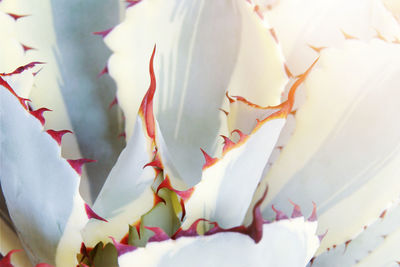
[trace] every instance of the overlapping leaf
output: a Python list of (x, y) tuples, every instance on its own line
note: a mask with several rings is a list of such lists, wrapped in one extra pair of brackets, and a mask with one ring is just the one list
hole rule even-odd
[(24, 100), (16, 95), (12, 88), (0, 77), (1, 85), (0, 91), (1, 97), (1, 158), (2, 164), (1, 183), (9, 211), (15, 227), (26, 252), (33, 263), (45, 262), (59, 266), (69, 266), (76, 262), (75, 258), (76, 250), (82, 240), (80, 234), (81, 229), (87, 221), (83, 201), (79, 194), (79, 176), (66, 160), (61, 157), (60, 147), (50, 135), (43, 131), (43, 126), (37, 118), (41, 119), (41, 114), (30, 111), (28, 106)]

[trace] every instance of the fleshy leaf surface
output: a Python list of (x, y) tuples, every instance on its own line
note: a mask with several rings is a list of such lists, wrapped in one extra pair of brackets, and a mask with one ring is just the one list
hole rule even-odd
[[(123, 146), (123, 141), (118, 139), (117, 135), (121, 132), (122, 124), (117, 109), (108, 110), (107, 106), (114, 96), (112, 80), (106, 77), (97, 78), (97, 74), (101, 71), (109, 54), (104, 44), (92, 32), (98, 31), (117, 23), (119, 18), (119, 6), (117, 0), (91, 0), (82, 2), (61, 0), (49, 1), (51, 0), (36, 1), (14, 0), (5, 0), (0, 3), (1, 10), (19, 15), (29, 15), (16, 20), (12, 29), (16, 47), (11, 50), (4, 50), (0, 52), (6, 54), (6, 64), (12, 67), (5, 72), (32, 61), (41, 61), (47, 63), (35, 77), (35, 86), (32, 91), (30, 97), (37, 107), (44, 106), (55, 111), (46, 116), (50, 129), (61, 130), (67, 129), (72, 130), (77, 134), (65, 136), (62, 152), (65, 158), (90, 158), (98, 160), (98, 164), (93, 164), (86, 166), (89, 181), (85, 172), (82, 181), (82, 191), (86, 200), (90, 202), (96, 196)], [(34, 48), (25, 52), (21, 44)], [(19, 53), (13, 53), (18, 47)]]
[[(40, 107), (45, 106), (55, 111), (46, 115), (47, 121), (47, 125), (52, 129), (72, 129), (64, 101), (61, 94), (58, 83), (59, 72), (56, 61), (53, 48), (56, 42), (52, 19), (50, 1), (42, 1), (41, 5), (37, 5), (35, 2), (18, 0), (14, 1), (6, 0), (0, 3), (0, 28), (2, 32), (2, 40), (0, 43), (1, 71), (9, 72), (13, 71), (18, 67), (33, 61), (39, 60), (47, 63), (39, 69), (35, 69), (38, 75), (31, 79), (34, 84), (33, 88), (26, 87), (27, 94), (22, 92), (11, 83), (10, 85), (18, 92), (20, 96), (33, 99), (35, 104)], [(69, 135), (64, 140), (64, 146), (62, 150), (63, 156), (70, 158), (80, 158), (81, 156), (75, 135)], [(11, 12), (15, 14), (30, 14), (30, 16), (24, 17), (16, 21), (10, 16), (2, 12)], [(36, 48), (25, 52), (21, 43), (27, 44)], [(89, 192), (89, 187), (84, 185), (83, 191)], [(23, 72), (22, 74), (27, 76), (30, 72)]]
[(209, 236), (187, 237), (182, 237), (176, 240), (169, 240), (161, 242), (154, 242), (150, 243), (144, 248), (139, 248), (132, 252), (127, 253), (119, 257), (119, 263), (120, 267), (125, 267), (132, 266), (132, 263), (139, 262), (145, 266), (160, 266), (165, 267), (196, 266), (283, 266), (288, 267), (301, 266), (305, 266), (312, 256), (318, 246), (319, 242), (318, 238), (315, 234), (317, 223), (306, 221), (301, 217), (294, 219), (277, 221), (263, 226), (263, 237), (260, 242), (256, 244), (249, 236), (238, 233), (228, 232), (219, 233)]
[(79, 194), (79, 177), (66, 160), (61, 157), (60, 147), (48, 134), (44, 132), (41, 123), (26, 110), (15, 96), (5, 87), (1, 86), (0, 90), (1, 98), (1, 154), (2, 170), (0, 179), (3, 191), (11, 217), (19, 237), (26, 252), (34, 264), (45, 262), (59, 266), (70, 266), (76, 263), (75, 256), (77, 248), (82, 240), (79, 232), (87, 220), (84, 211), (83, 201)]
[[(270, 191), (266, 201), (269, 205), (274, 204), (286, 212), (291, 208), (286, 202), (288, 198), (306, 209), (312, 200), (318, 205), (319, 220), (319, 235), (329, 230), (322, 242), (319, 253), (332, 246), (341, 244), (355, 237), (367, 225), (376, 220), (389, 203), (397, 199), (400, 188), (400, 181), (398, 177), (400, 173), (400, 125), (393, 119), (400, 114), (400, 106), (396, 103), (399, 93), (398, 86), (400, 82), (400, 46), (391, 44), (376, 39), (368, 43), (349, 39), (339, 49), (328, 48), (321, 52), (321, 57), (304, 84), (307, 98), (296, 114), (296, 129), (277, 160), (269, 171), (264, 182), (268, 183)], [(268, 218), (273, 215), (266, 208), (264, 215)], [(357, 217), (352, 216), (357, 212)]]
[(94, 204), (93, 209), (100, 215), (105, 218), (108, 222), (96, 221), (92, 221), (85, 227), (84, 232), (85, 241), (89, 246), (93, 246), (99, 241), (107, 242), (109, 235), (119, 240), (123, 237), (128, 230), (128, 225), (133, 223), (140, 219), (141, 216), (149, 211), (153, 207), (154, 197), (152, 186), (157, 174), (152, 167), (145, 167), (149, 162), (153, 161), (155, 154), (155, 135), (156, 123), (153, 113), (153, 99), (156, 88), (156, 81), (153, 66), (153, 62), (155, 55), (155, 46), (150, 61), (149, 69), (151, 80), (149, 88), (142, 102), (140, 110), (137, 116), (133, 136), (129, 140), (126, 147), (120, 155), (115, 165), (111, 171), (99, 195)]
[(367, 40), (379, 36), (389, 41), (393, 41), (400, 37), (400, 25), (384, 6), (380, 0), (327, 0), (323, 1), (315, 0), (304, 1), (300, 0), (279, 0), (274, 3), (270, 9), (266, 9), (265, 15), (276, 33), (278, 39), (280, 43), (289, 68), (296, 75), (303, 72), (318, 56), (318, 50), (338, 45), (346, 39), (353, 38)]
[[(147, 56), (156, 42), (158, 49), (158, 56), (155, 63), (155, 71), (159, 81), (158, 94), (155, 105), (155, 112), (171, 158), (170, 162), (189, 187), (197, 183), (201, 176), (202, 156), (199, 152), (199, 147), (203, 148), (213, 156), (223, 143), (218, 135), (227, 131), (223, 115), (218, 109), (224, 104), (224, 95), (226, 90), (254, 99), (258, 99), (266, 105), (278, 104), (286, 79), (281, 52), (264, 23), (253, 10), (251, 5), (242, 0), (228, 1), (172, 1), (150, 0), (140, 2), (127, 9), (125, 20), (106, 36), (105, 41), (113, 52), (108, 64), (110, 75), (117, 81), (118, 91), (118, 99), (126, 117), (126, 132), (128, 139), (132, 136), (140, 97), (144, 95), (148, 82), (144, 67), (147, 63)], [(119, 42), (122, 37), (125, 42)]]
[(399, 239), (398, 234), (400, 227), (400, 204), (398, 200), (393, 204), (380, 215), (379, 219), (372, 224), (365, 227), (364, 231), (354, 239), (321, 254), (313, 262), (313, 266), (327, 266), (325, 267), (344, 266), (397, 266), (395, 263), (400, 261), (400, 255), (398, 250), (399, 246)]
[(227, 228), (241, 225), (251, 202), (253, 195), (262, 176), (263, 171), (286, 120), (287, 112), (283, 107), (281, 110), (260, 121), (250, 135), (246, 136), (226, 150), (221, 159), (211, 158), (205, 154), (206, 158), (206, 162), (203, 168), (203, 173), (201, 181), (194, 187), (194, 191), (190, 197), (186, 204), (187, 218), (184, 223), (184, 227), (188, 227), (196, 220), (202, 218), (218, 222), (223, 228)]

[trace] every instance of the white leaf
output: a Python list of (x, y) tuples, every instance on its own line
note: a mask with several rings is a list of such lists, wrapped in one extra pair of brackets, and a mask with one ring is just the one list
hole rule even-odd
[(33, 263), (45, 262), (59, 266), (70, 266), (76, 263), (76, 253), (82, 240), (79, 232), (88, 219), (84, 210), (84, 204), (78, 192), (79, 184), (79, 177), (66, 160), (60, 157), (60, 148), (54, 140), (47, 133), (43, 132), (41, 123), (26, 111), (15, 96), (10, 93), (5, 87), (0, 87), (1, 98), (1, 159), (2, 165), (1, 184), (10, 214), (24, 248)]
[(143, 168), (146, 164), (152, 161), (152, 152), (149, 148), (147, 137), (140, 117), (138, 117), (135, 129), (132, 138), (128, 141), (127, 146), (122, 152), (107, 179), (94, 204), (93, 209), (101, 216), (105, 218), (109, 222), (97, 221), (90, 221), (83, 231), (84, 238), (87, 245), (91, 246), (96, 244), (100, 241), (105, 241), (109, 242), (109, 235), (119, 240), (128, 232), (128, 225), (136, 222), (141, 216), (147, 212), (153, 207), (154, 193), (151, 188), (155, 177), (154, 169), (150, 167)]
[(187, 218), (183, 225), (184, 229), (192, 224), (196, 219), (203, 218), (218, 222), (223, 228), (227, 228), (241, 225), (252, 200), (253, 195), (262, 176), (263, 170), (274, 147), (285, 121), (284, 117), (275, 117), (272, 115), (257, 126), (249, 136), (245, 137), (235, 145), (228, 149), (221, 159), (215, 159), (207, 163), (203, 169), (202, 181), (194, 187), (194, 191), (186, 204)]
[[(44, 106), (55, 111), (46, 115), (47, 122), (46, 129), (72, 130), (77, 134), (64, 136), (62, 153), (65, 158), (90, 158), (98, 160), (98, 163), (87, 166), (89, 181), (84, 171), (82, 187), (86, 199), (90, 201), (92, 197), (96, 196), (122, 148), (123, 142), (116, 137), (122, 131), (118, 117), (117, 110), (108, 110), (108, 106), (114, 97), (113, 86), (111, 80), (104, 77), (97, 77), (104, 66), (109, 52), (99, 38), (91, 33), (106, 29), (118, 22), (119, 13), (117, 0), (88, 1), (48, 0), (35, 1), (17, 0), (3, 0), (0, 5), (1, 10), (20, 15), (29, 15), (14, 22), (14, 37), (22, 52), (13, 57), (7, 56), (7, 65), (14, 65), (12, 68), (34, 61), (46, 62), (42, 69), (35, 77), (35, 85), (30, 96), (36, 108)], [(23, 53), (21, 44), (34, 48)], [(12, 54), (14, 50), (6, 50), (5, 54)]]
[(341, 43), (345, 38), (345, 34), (364, 40), (368, 40), (379, 35), (391, 42), (400, 36), (400, 26), (382, 4), (381, 0), (305, 0), (280, 0), (273, 5), (272, 9), (265, 14), (271, 25), (275, 30), (290, 70), (296, 75), (303, 72), (317, 57), (318, 53), (311, 48), (310, 45), (316, 48), (332, 47)]
[(156, 43), (158, 50), (155, 65), (155, 70), (158, 83), (158, 93), (155, 110), (171, 159), (171, 163), (188, 186), (192, 186), (198, 182), (201, 176), (202, 155), (199, 151), (200, 146), (212, 155), (219, 150), (221, 143), (217, 136), (227, 131), (223, 115), (219, 108), (223, 105), (225, 90), (261, 101), (265, 105), (278, 104), (286, 79), (281, 53), (270, 33), (248, 3), (242, 0), (228, 1), (196, 1), (178, 0), (172, 1), (150, 0), (143, 1), (128, 9), (124, 22), (117, 26), (106, 38), (106, 43), (113, 52), (108, 65), (111, 76), (117, 81), (119, 101), (126, 117), (126, 132), (128, 138), (132, 135), (139, 101), (145, 92), (148, 82), (145, 67), (151, 50)]
[(111, 236), (117, 239), (121, 239), (128, 231), (128, 225), (136, 222), (143, 215), (153, 207), (154, 193), (151, 189), (157, 174), (150, 166), (144, 167), (153, 161), (155, 156), (157, 123), (154, 118), (153, 109), (153, 100), (156, 88), (156, 81), (154, 73), (153, 62), (155, 55), (156, 48), (155, 46), (150, 61), (149, 71), (151, 79), (150, 86), (143, 100), (137, 116), (133, 136), (129, 140), (127, 146), (122, 152), (119, 157), (116, 164), (111, 171), (94, 205), (95, 211), (105, 218), (109, 222), (97, 221), (91, 221), (85, 228), (83, 232), (86, 243), (91, 247), (101, 240), (106, 241)]
[(146, 248), (140, 248), (119, 257), (119, 265), (122, 267), (130, 267), (133, 263), (138, 262), (144, 266), (153, 267), (176, 267), (191, 266), (195, 267), (206, 266), (216, 266), (220, 267), (225, 266), (235, 267), (250, 266), (275, 266), (288, 267), (305, 266), (310, 259), (317, 248), (319, 243), (318, 237), (315, 236), (316, 222), (306, 222), (300, 217), (295, 219), (279, 221), (263, 225), (263, 237), (260, 242), (256, 244), (249, 236), (243, 234), (228, 232), (220, 233), (209, 236), (187, 237), (183, 237), (176, 240), (149, 243)]
[[(400, 228), (400, 205), (398, 200), (396, 203), (382, 213), (380, 217), (373, 224), (366, 226), (366, 229), (354, 239), (345, 244), (332, 248), (318, 256), (314, 261), (312, 266), (326, 266), (324, 267), (335, 266), (390, 266), (391, 264), (395, 266), (395, 260), (400, 261), (400, 255), (398, 252), (399, 245), (395, 243), (392, 243), (396, 238), (397, 233)], [(397, 236), (398, 243), (400, 241)]]
[[(329, 230), (321, 245), (319, 253), (328, 248), (351, 239), (362, 230), (364, 226), (374, 221), (388, 204), (397, 199), (400, 188), (400, 181), (398, 177), (400, 173), (400, 125), (394, 119), (400, 115), (400, 107), (397, 103), (399, 92), (398, 87), (400, 83), (400, 46), (377, 40), (368, 43), (348, 40), (342, 48), (324, 50), (316, 66), (311, 72), (305, 83), (307, 99), (296, 115), (296, 130), (264, 180), (269, 184), (270, 191), (266, 202), (276, 205), (285, 211), (291, 209), (286, 200), (289, 198), (301, 206), (306, 208), (312, 200), (318, 205), (319, 222), (319, 234)], [(266, 216), (272, 215), (265, 211)]]

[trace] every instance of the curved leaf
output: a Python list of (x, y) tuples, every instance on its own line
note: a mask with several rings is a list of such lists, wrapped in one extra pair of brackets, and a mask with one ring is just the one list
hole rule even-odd
[(261, 178), (265, 166), (275, 145), (281, 131), (285, 123), (286, 114), (282, 109), (258, 123), (256, 127), (249, 136), (243, 136), (236, 144), (232, 143), (227, 143), (229, 139), (225, 139), (225, 150), (222, 159), (211, 158), (205, 154), (206, 160), (203, 169), (202, 180), (194, 187), (194, 191), (186, 204), (187, 218), (184, 223), (184, 227), (188, 227), (195, 221), (200, 218), (204, 218), (209, 220), (218, 222), (223, 228), (227, 228), (241, 225), (251, 202), (254, 193)]
[(60, 147), (48, 134), (44, 132), (41, 123), (33, 116), (27, 112), (14, 95), (3, 86), (0, 89), (1, 98), (1, 154), (2, 170), (0, 178), (3, 191), (10, 214), (24, 248), (33, 263), (45, 262), (59, 266), (70, 266), (76, 263), (76, 251), (82, 240), (79, 232), (87, 220), (84, 210), (84, 205), (78, 191), (79, 185), (79, 177), (66, 161), (60, 155)]
[(271, 25), (275, 30), (280, 43), (289, 68), (296, 75), (303, 72), (318, 56), (318, 50), (328, 47), (332, 47), (338, 45), (347, 38), (355, 38), (363, 40), (368, 40), (374, 37), (380, 36), (389, 41), (393, 41), (400, 36), (400, 26), (382, 4), (381, 0), (328, 0), (324, 1), (314, 0), (305, 1), (299, 0), (279, 0), (265, 14)]
[(169, 240), (161, 242), (155, 242), (148, 244), (146, 248), (139, 248), (132, 252), (127, 253), (119, 257), (119, 263), (120, 267), (132, 266), (132, 263), (139, 262), (143, 265), (151, 267), (154, 266), (164, 267), (171, 266), (191, 266), (195, 267), (200, 266), (285, 266), (289, 267), (301, 266), (305, 266), (312, 256), (318, 246), (319, 241), (315, 234), (316, 222), (305, 222), (303, 218), (295, 218), (297, 219), (283, 220), (268, 224), (264, 224), (263, 229), (264, 236), (260, 242), (256, 244), (249, 236), (238, 233), (227, 232), (219, 233), (209, 236), (187, 237), (183, 237), (176, 240)]
[[(306, 208), (311, 201), (315, 201), (318, 207), (319, 219), (319, 234), (329, 230), (321, 245), (319, 252), (345, 242), (361, 232), (364, 226), (372, 223), (389, 203), (397, 198), (400, 187), (398, 176), (400, 172), (400, 127), (393, 119), (400, 114), (400, 107), (397, 103), (400, 72), (399, 64), (400, 56), (400, 46), (377, 40), (366, 43), (349, 39), (340, 49), (330, 48), (322, 51), (320, 59), (306, 80), (305, 85), (307, 100), (296, 113), (296, 129), (274, 165), (270, 169), (264, 181), (269, 184), (270, 192), (267, 198), (268, 205), (274, 204), (287, 212), (291, 206), (286, 204), (288, 198)], [(272, 216), (268, 210), (264, 212), (264, 216)]]
[(115, 165), (111, 171), (94, 205), (94, 209), (100, 214), (107, 219), (108, 222), (100, 221), (91, 221), (85, 228), (83, 232), (85, 238), (85, 242), (91, 247), (101, 241), (106, 242), (110, 236), (121, 240), (128, 231), (128, 225), (134, 223), (138, 220), (153, 207), (154, 194), (152, 186), (158, 174), (150, 166), (146, 167), (148, 163), (152, 162), (155, 156), (156, 136), (157, 123), (154, 118), (153, 111), (153, 100), (156, 88), (156, 82), (153, 65), (156, 48), (154, 47), (150, 61), (149, 68), (151, 80), (149, 88), (143, 100), (137, 117), (133, 135), (129, 140), (127, 146), (120, 155)]
[(45, 0), (39, 1), (11, 0), (5, 0), (0, 4), (2, 10), (21, 15), (30, 15), (19, 19), (15, 22), (14, 31), (15, 39), (21, 44), (34, 48), (25, 52), (22, 59), (23, 63), (14, 61), (10, 64), (19, 64), (13, 68), (31, 61), (41, 61), (47, 63), (35, 77), (35, 84), (30, 97), (37, 106), (45, 106), (55, 111), (46, 116), (49, 128), (58, 130), (69, 129), (73, 130), (77, 135), (69, 135), (64, 138), (63, 156), (69, 158), (78, 158), (82, 157), (97, 159), (98, 163), (87, 167), (89, 181), (84, 175), (82, 189), (87, 200), (97, 195), (123, 144), (117, 137), (121, 130), (121, 122), (118, 118), (117, 110), (109, 110), (107, 107), (114, 97), (113, 86), (111, 80), (104, 77), (100, 78), (96, 77), (103, 67), (109, 53), (103, 43), (91, 33), (111, 26), (118, 22), (119, 12), (119, 5), (117, 0), (89, 1)]
[(159, 83), (159, 92), (155, 106), (156, 116), (174, 167), (188, 186), (192, 186), (198, 182), (201, 176), (202, 156), (198, 149), (202, 147), (212, 154), (219, 150), (221, 143), (217, 137), (221, 132), (226, 134), (226, 127), (223, 115), (218, 109), (223, 105), (225, 90), (229, 90), (254, 99), (258, 98), (264, 104), (278, 104), (286, 80), (281, 53), (268, 30), (249, 4), (242, 0), (228, 1), (172, 1), (151, 0), (139, 2), (127, 10), (125, 20), (104, 39), (113, 52), (108, 65), (111, 76), (116, 80), (118, 88), (118, 98), (126, 117), (126, 132), (128, 138), (132, 135), (140, 97), (144, 95), (148, 81), (144, 66), (147, 66), (147, 57), (155, 43), (159, 54), (155, 63), (155, 70)]
[(381, 214), (379, 219), (372, 224), (366, 227), (362, 233), (354, 239), (323, 253), (314, 260), (312, 266), (354, 266), (385, 266), (396, 265), (396, 261), (400, 261), (398, 240), (397, 236), (400, 228), (400, 204), (398, 200), (397, 202), (387, 209)]

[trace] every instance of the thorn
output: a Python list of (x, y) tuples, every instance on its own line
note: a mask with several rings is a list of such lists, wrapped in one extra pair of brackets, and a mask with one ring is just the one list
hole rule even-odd
[(10, 16), (16, 21), (22, 18), (29, 16), (30, 15), (19, 15), (12, 13), (6, 13)]
[(139, 113), (144, 121), (146, 128), (147, 136), (155, 142), (155, 122), (153, 110), (153, 102), (154, 96), (156, 89), (156, 79), (154, 71), (154, 59), (156, 51), (156, 44), (154, 46), (150, 60), (149, 66), (150, 82), (149, 88), (146, 93), (142, 101), (139, 109)]
[(52, 111), (52, 110), (45, 108), (39, 108), (39, 109), (31, 111), (29, 111), (31, 115), (32, 115), (39, 120), (42, 125), (46, 124), (45, 123), (45, 119), (43, 115), (44, 112), (47, 111)]
[(98, 78), (102, 76), (103, 76), (103, 75), (108, 73), (108, 67), (107, 64), (97, 76)]
[(127, 2), (128, 4), (126, 8), (130, 8), (130, 7), (134, 6), (142, 1), (143, 0), (135, 0), (137, 1), (131, 0), (126, 0), (126, 4)]
[(271, 35), (277, 44), (279, 43), (276, 33), (274, 29), (275, 28), (270, 28), (269, 31)]
[(95, 160), (84, 158), (80, 159), (74, 159), (76, 160), (69, 159), (67, 160), (68, 162), (75, 171), (80, 175), (82, 174), (82, 168), (83, 164), (92, 162), (96, 162), (96, 160)]
[(312, 202), (313, 206), (312, 214), (311, 215), (307, 220), (311, 222), (317, 221), (317, 214), (316, 209), (317, 211), (316, 203), (314, 202)]
[(327, 47), (316, 47), (309, 44), (308, 46), (316, 52), (319, 53), (324, 49)]
[(219, 135), (224, 139), (223, 154), (224, 154), (228, 151), (235, 146), (235, 144), (232, 140), (227, 137), (223, 135)]
[(277, 221), (281, 220), (288, 219), (288, 218), (282, 211), (278, 210), (273, 206), (275, 205), (272, 205), (272, 209), (276, 214), (275, 220)]
[(218, 109), (223, 112), (223, 114), (224, 112), (226, 116), (230, 115), (228, 114), (230, 113), (221, 108)]
[(225, 94), (228, 99), (230, 103), (234, 103), (236, 101), (231, 97), (229, 95), (227, 90), (226, 94)]
[(315, 255), (310, 261), (310, 263), (309, 267), (313, 267), (312, 266), (316, 258)]
[(382, 219), (384, 219), (385, 215), (386, 217), (387, 210), (385, 209), (380, 215), (379, 217)]
[(205, 163), (202, 168), (203, 170), (213, 165), (218, 159), (219, 158), (213, 158), (206, 153), (201, 147), (200, 149), (203, 154), (205, 159)]
[(115, 28), (113, 27), (112, 27), (108, 29), (103, 31), (93, 32), (94, 35), (98, 35), (102, 37), (103, 38), (104, 38)]
[(116, 137), (121, 138), (126, 138), (126, 134), (125, 131), (121, 133)]
[(98, 215), (91, 209), (89, 205), (85, 203), (85, 210), (87, 215), (89, 219), (96, 219), (101, 221), (108, 222), (107, 220), (103, 218)]
[(39, 70), (31, 74), (34, 76), (35, 76), (44, 68), (40, 68)]
[(289, 68), (285, 62), (284, 67), (284, 69), (286, 73), (286, 74), (288, 77), (289, 78), (293, 78), (294, 76), (289, 69)]
[(163, 168), (163, 167), (161, 163), (158, 159), (154, 160), (152, 162), (148, 163), (147, 164), (143, 166), (143, 169), (150, 166), (153, 167), (158, 168), (162, 170)]
[(294, 206), (293, 211), (291, 217), (292, 218), (302, 217), (303, 215), (301, 211), (301, 210), (300, 206), (295, 203), (289, 199), (289, 202)]
[(45, 62), (31, 62), (27, 64), (19, 67), (12, 72), (7, 74), (3, 74), (2, 76), (9, 76), (14, 74), (18, 74), (21, 73), (26, 70), (34, 67), (39, 64), (45, 64)]
[(377, 38), (383, 41), (387, 42), (386, 38), (381, 34), (379, 30), (375, 29), (377, 36), (376, 34), (376, 38)]
[(118, 104), (118, 100), (116, 96), (110, 104), (109, 104), (108, 108), (111, 109), (114, 105)]
[(35, 48), (28, 46), (25, 45), (21, 43), (21, 45), (25, 53), (30, 50), (37, 50)]
[(348, 34), (342, 30), (341, 31), (343, 35), (346, 40), (354, 39), (356, 40), (359, 39), (353, 36)]
[(49, 129), (49, 130), (45, 131), (59, 144), (57, 145), (61, 145), (63, 135), (67, 133), (72, 133), (71, 131), (67, 130), (63, 130), (57, 131)]
[(260, 6), (259, 5), (255, 5), (254, 7), (254, 11), (259, 17), (259, 18), (263, 20), (264, 18), (262, 13), (260, 9)]
[(326, 232), (324, 234), (320, 235), (318, 235), (318, 237), (320, 241), (321, 242), (325, 237), (328, 232), (328, 230), (326, 230)]
[(347, 249), (348, 246), (352, 240), (347, 240), (345, 243), (345, 248), (343, 253), (345, 253)]

